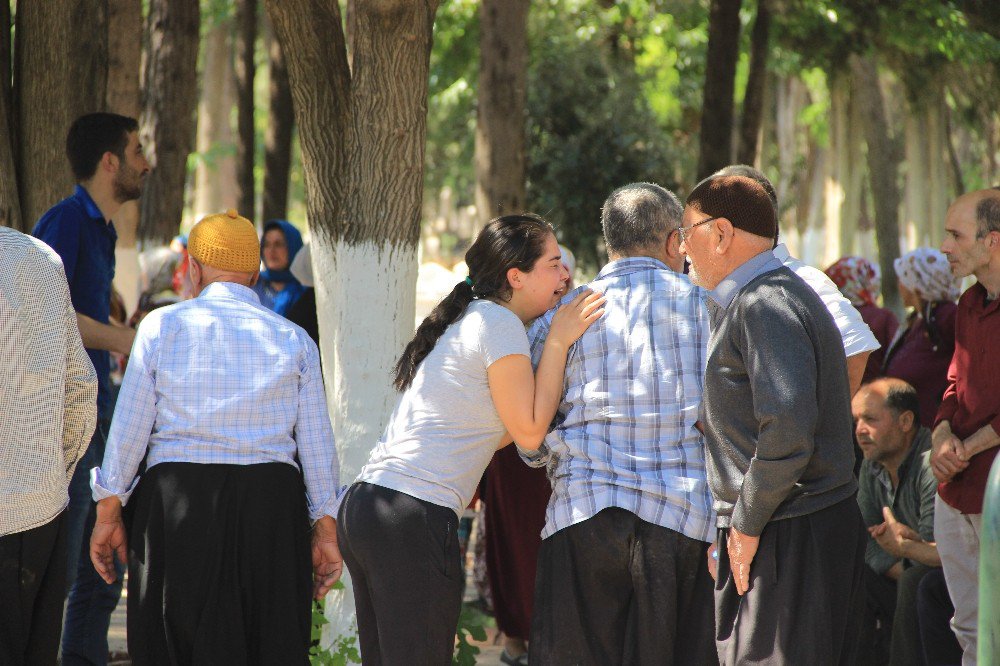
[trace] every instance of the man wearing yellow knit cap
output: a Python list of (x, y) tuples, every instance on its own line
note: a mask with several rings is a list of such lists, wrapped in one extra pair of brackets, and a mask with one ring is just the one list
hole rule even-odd
[(90, 553), (96, 569), (105, 580), (115, 580), (114, 557), (128, 561), (128, 646), (134, 664), (217, 663), (307, 664), (310, 639), (310, 598), (323, 596), (339, 577), (342, 568), (333, 509), (339, 487), (337, 456), (326, 404), (316, 345), (302, 329), (262, 306), (251, 288), (259, 276), (259, 244), (253, 224), (232, 210), (202, 219), (189, 233), (189, 270), (196, 298), (151, 312), (140, 325), (121, 390), (103, 464), (92, 471), (91, 484), (98, 507)]

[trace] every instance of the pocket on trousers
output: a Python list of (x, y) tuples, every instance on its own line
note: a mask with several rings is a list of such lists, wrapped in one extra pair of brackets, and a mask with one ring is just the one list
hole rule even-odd
[(460, 569), (457, 550), (457, 518), (451, 510), (443, 507), (426, 506), (424, 511), (428, 554), (432, 566), (444, 577), (451, 580), (455, 579)]

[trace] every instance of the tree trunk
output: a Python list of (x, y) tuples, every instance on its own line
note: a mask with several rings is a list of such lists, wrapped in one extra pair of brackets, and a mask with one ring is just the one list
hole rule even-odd
[(758, 0), (757, 13), (751, 37), (751, 47), (748, 77), (744, 97), (737, 155), (737, 163), (753, 165), (756, 160), (763, 113), (767, 76), (767, 60), (769, 49), (769, 35), (771, 20), (769, 0)]
[(65, 153), (66, 134), (73, 121), (82, 114), (104, 109), (108, 62), (107, 21), (107, 0), (62, 0), (58, 2), (19, 2), (17, 9), (14, 57), (13, 111), (15, 130), (14, 160), (24, 228), (30, 228), (48, 208), (71, 193), (74, 181)]
[(183, 212), (187, 163), (194, 141), (194, 116), (197, 103), (197, 65), (200, 13), (199, 0), (149, 0), (148, 44), (143, 83), (142, 139), (153, 169), (145, 185), (139, 235), (143, 244), (158, 245), (168, 243), (178, 231)]
[(269, 39), (269, 121), (265, 132), (264, 183), (262, 221), (286, 218), (294, 123), (293, 103), (286, 65), (281, 45), (272, 29)]
[(879, 82), (876, 65), (871, 59), (851, 56), (851, 66), (855, 83), (855, 91), (860, 99), (867, 100), (862, 109), (862, 123), (867, 146), (867, 160), (871, 190), (875, 213), (875, 231), (882, 277), (882, 290), (884, 306), (900, 313), (902, 308), (893, 262), (900, 254), (899, 212), (900, 194), (897, 179), (900, 159), (892, 138), (894, 134), (888, 123), (882, 91)]
[(235, 69), (238, 112), (236, 154), (237, 179), (239, 190), (239, 202), (238, 209), (251, 220), (256, 220), (255, 187), (255, 134), (254, 109), (255, 48), (257, 36), (257, 0), (237, 0), (236, 13), (235, 51), (236, 55)]
[(497, 215), (524, 212), (526, 197), (526, 145), (525, 128), (528, 55), (527, 32), (528, 0), (483, 0), (480, 9), (480, 57), (475, 145), (476, 185), (475, 198), (480, 228)]
[(205, 36), (201, 80), (201, 97), (198, 104), (196, 146), (199, 157), (195, 173), (194, 206), (195, 219), (232, 208), (236, 208), (251, 219), (252, 214), (239, 206), (240, 194), (237, 172), (237, 158), (234, 152), (235, 139), (231, 119), (234, 103), (235, 83), (231, 35), (234, 22), (228, 17), (217, 20)]
[[(341, 479), (346, 482), (357, 474), (383, 430), (397, 395), (390, 383), (390, 370), (413, 330), (417, 246), (421, 206), (431, 28), (437, 4), (434, 0), (386, 0), (358, 3), (348, 17), (353, 69), (349, 68), (339, 3), (308, 0), (267, 0), (267, 9), (287, 60), (305, 172), (325, 376), (339, 455)], [(326, 609), (333, 622), (327, 636), (348, 630), (353, 612), (351, 593), (337, 592)], [(365, 297), (363, 318), (349, 304)]]
[(708, 41), (702, 111), (700, 127), (700, 152), (697, 172), (699, 180), (729, 164), (732, 158), (732, 139), (734, 107), (734, 87), (739, 48), (740, 25), (739, 14), (742, 0), (711, 0), (709, 14)]
[(9, 0), (0, 0), (0, 173), (7, 175), (0, 179), (0, 226), (7, 226), (22, 230), (19, 200), (17, 186), (13, 149), (12, 104), (10, 47), (11, 43), (11, 16)]
[[(140, 116), (140, 70), (142, 38), (142, 0), (108, 0), (108, 78), (106, 96), (106, 107), (109, 111), (135, 118)], [(137, 235), (140, 210), (138, 201), (130, 201), (123, 205), (115, 216), (114, 223), (118, 238), (115, 251), (116, 266), (114, 283), (125, 303), (128, 314), (134, 312), (137, 306), (141, 285), (138, 258)]]

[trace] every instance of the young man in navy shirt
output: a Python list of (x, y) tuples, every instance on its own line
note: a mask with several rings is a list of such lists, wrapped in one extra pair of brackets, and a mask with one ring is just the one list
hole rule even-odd
[(74, 193), (45, 212), (31, 233), (54, 249), (62, 259), (83, 343), (98, 375), (98, 425), (86, 452), (80, 460), (70, 484), (70, 503), (66, 515), (68, 555), (67, 582), (69, 593), (62, 642), (63, 664), (106, 664), (108, 655), (107, 634), (110, 618), (121, 594), (121, 583), (107, 585), (97, 575), (87, 555), (95, 515), (89, 485), (89, 470), (101, 462), (112, 412), (111, 351), (128, 355), (134, 338), (134, 330), (109, 324), (111, 291), (115, 268), (115, 246), (117, 235), (111, 220), (125, 202), (138, 199), (150, 167), (139, 142), (137, 120), (111, 113), (97, 113), (80, 116), (69, 129), (66, 144), (67, 155), (77, 183)]

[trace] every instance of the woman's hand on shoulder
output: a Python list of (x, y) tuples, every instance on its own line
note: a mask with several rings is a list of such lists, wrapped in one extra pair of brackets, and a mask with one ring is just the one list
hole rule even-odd
[(546, 343), (558, 343), (567, 348), (577, 341), (589, 327), (605, 313), (603, 306), (607, 300), (602, 293), (586, 289), (580, 292), (575, 298), (559, 307), (552, 321)]

